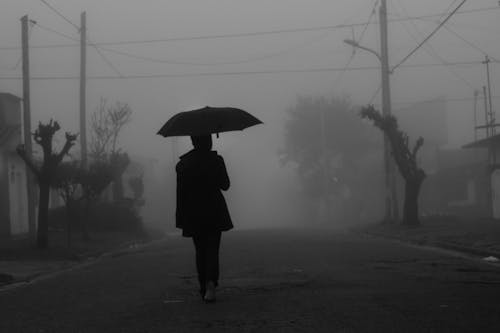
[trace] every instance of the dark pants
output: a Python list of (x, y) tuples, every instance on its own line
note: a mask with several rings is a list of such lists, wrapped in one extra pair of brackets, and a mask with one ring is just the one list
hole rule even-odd
[(196, 251), (196, 264), (200, 289), (200, 293), (204, 295), (206, 288), (206, 283), (209, 281), (213, 281), (216, 287), (218, 285), (219, 273), (219, 252), (221, 236), (221, 232), (217, 231), (218, 232), (209, 232), (192, 236)]

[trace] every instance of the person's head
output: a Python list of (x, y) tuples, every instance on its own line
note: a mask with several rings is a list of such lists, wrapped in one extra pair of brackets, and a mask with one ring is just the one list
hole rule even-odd
[(194, 149), (199, 150), (203, 150), (210, 151), (212, 148), (212, 139), (210, 134), (206, 135), (194, 136), (191, 136), (191, 139)]

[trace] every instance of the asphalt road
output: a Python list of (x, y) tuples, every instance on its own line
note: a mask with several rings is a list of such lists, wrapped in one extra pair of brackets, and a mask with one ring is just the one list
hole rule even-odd
[(222, 248), (222, 277), (217, 304), (203, 304), (198, 296), (194, 266), (194, 251), (189, 239), (173, 237), (145, 246), (126, 250), (16, 288), (0, 291), (0, 332), (492, 332), (500, 332), (500, 268), (445, 252), (419, 248), (384, 240), (342, 232), (312, 230), (260, 230), (256, 231), (232, 231), (224, 234)]

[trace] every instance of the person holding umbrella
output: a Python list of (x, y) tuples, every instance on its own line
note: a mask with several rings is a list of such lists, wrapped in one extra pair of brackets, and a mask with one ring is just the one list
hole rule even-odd
[(223, 158), (212, 150), (212, 140), (210, 134), (200, 136), (191, 136), (193, 149), (180, 157), (180, 161), (176, 164), (177, 183), (176, 227), (182, 229), (183, 236), (193, 238), (196, 254), (196, 265), (201, 295), (207, 303), (215, 301), (215, 289), (218, 285), (219, 273), (219, 252), (221, 236), (221, 232), (231, 230), (233, 226), (225, 200), (221, 192), (229, 189), (230, 183)]
[(222, 232), (232, 229), (233, 225), (222, 191), (227, 191), (231, 185), (223, 158), (212, 148), (212, 133), (216, 133), (243, 129), (263, 122), (244, 111), (236, 108), (216, 108), (206, 107), (198, 110), (182, 112), (175, 115), (161, 128), (158, 134), (165, 136), (190, 136), (194, 148), (182, 156), (176, 166), (177, 180), (176, 227), (182, 229), (182, 236), (193, 238), (196, 254), (196, 266), (201, 296), (206, 303), (216, 302), (215, 290), (218, 285), (219, 275), (219, 252)]

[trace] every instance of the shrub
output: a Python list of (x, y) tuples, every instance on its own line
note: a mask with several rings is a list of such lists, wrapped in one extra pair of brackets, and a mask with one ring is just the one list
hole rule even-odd
[[(89, 231), (98, 232), (106, 232), (115, 231), (141, 233), (143, 232), (142, 220), (133, 207), (131, 200), (123, 200), (119, 202), (100, 202), (93, 205), (89, 215), (89, 219), (87, 223), (87, 227)], [(65, 225), (65, 221), (66, 217), (64, 207), (58, 207), (50, 211), (50, 227), (53, 229), (63, 229)], [(73, 221), (75, 228), (80, 229), (82, 226), (82, 219), (78, 219), (77, 221)], [(80, 207), (80, 211), (82, 211), (82, 207)]]

